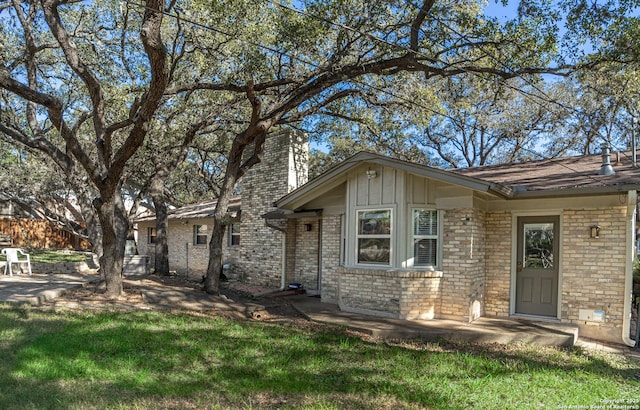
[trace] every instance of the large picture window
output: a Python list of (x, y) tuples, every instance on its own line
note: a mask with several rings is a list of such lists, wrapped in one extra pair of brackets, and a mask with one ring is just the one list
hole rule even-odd
[(365, 210), (357, 212), (357, 262), (361, 264), (390, 265), (391, 259), (391, 209), (379, 209), (377, 210)]
[(438, 265), (438, 216), (436, 210), (422, 209), (414, 209), (412, 213), (413, 225), (413, 265), (423, 267), (431, 266), (434, 267)]

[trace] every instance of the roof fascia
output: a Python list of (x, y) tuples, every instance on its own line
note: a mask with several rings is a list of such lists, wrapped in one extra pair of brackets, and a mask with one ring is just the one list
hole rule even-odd
[(629, 184), (627, 185), (601, 186), (602, 187), (575, 188), (563, 188), (551, 190), (537, 191), (522, 191), (514, 193), (511, 199), (517, 200), (518, 199), (554, 198), (573, 196), (604, 195), (608, 195), (626, 193), (630, 191), (636, 191), (640, 190), (640, 184)]
[(360, 157), (368, 153), (358, 153), (341, 163), (336, 165), (324, 173), (308, 182), (297, 189), (279, 199), (274, 203), (276, 207), (281, 208), (296, 202), (314, 190), (323, 185), (330, 183), (335, 187), (346, 180), (345, 172), (356, 166), (363, 161)]

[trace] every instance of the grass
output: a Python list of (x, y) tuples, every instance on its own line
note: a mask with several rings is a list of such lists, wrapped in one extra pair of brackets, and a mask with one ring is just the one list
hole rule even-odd
[(0, 409), (121, 409), (188, 408), (235, 409), (288, 408), (329, 409), (411, 409), (426, 408), (467, 409), (472, 408), (519, 409), (560, 408), (564, 406), (596, 406), (619, 402), (640, 408), (640, 364), (620, 356), (599, 354), (579, 349), (564, 350), (526, 346), (483, 346), (425, 343), (421, 342), (375, 343), (364, 341), (337, 328), (317, 326), (307, 328), (252, 321), (237, 321), (195, 314), (160, 312), (58, 312), (0, 304)]
[[(31, 263), (49, 263), (49, 264), (65, 262), (81, 262), (87, 259), (86, 253), (74, 251), (64, 250), (36, 249), (32, 250), (25, 250), (30, 256)], [(6, 261), (6, 255), (0, 255), (0, 261)]]

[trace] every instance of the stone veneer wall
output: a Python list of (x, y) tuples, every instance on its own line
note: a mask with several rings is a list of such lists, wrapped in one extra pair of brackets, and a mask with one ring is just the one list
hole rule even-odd
[(492, 316), (507, 317), (510, 313), (510, 293), (512, 232), (512, 216), (510, 212), (488, 212), (485, 219), (486, 223), (485, 245), (486, 249), (492, 250), (490, 256), (486, 258), (486, 298), (485, 311), (487, 316)]
[[(580, 335), (605, 340), (620, 342), (624, 310), (625, 287), (626, 243), (619, 238), (626, 238), (626, 206), (603, 209), (573, 209), (564, 211), (563, 216), (562, 270), (561, 313), (562, 320), (578, 324)], [(604, 322), (579, 321), (579, 309), (600, 310), (605, 311)], [(590, 238), (589, 226), (597, 224), (601, 227), (599, 238)]]
[[(242, 179), (240, 187), (242, 195), (242, 209), (240, 230), (241, 252), (236, 267), (244, 278), (256, 284), (272, 287), (279, 287), (281, 283), (282, 267), (282, 244), (285, 237), (282, 232), (267, 226), (263, 215), (276, 209), (273, 205), (274, 201), (282, 197), (307, 181), (308, 141), (306, 135), (287, 131), (280, 131), (267, 137), (262, 161), (251, 169)], [(273, 221), (281, 225), (284, 221)]]
[(286, 262), (285, 285), (289, 283), (295, 282), (299, 282), (296, 277), (295, 273), (296, 261), (296, 239), (295, 235), (297, 228), (297, 219), (291, 219), (283, 222), (283, 227), (286, 227)]
[[(298, 219), (295, 235), (296, 240), (295, 251), (294, 273), (295, 281), (301, 283), (308, 290), (319, 291), (319, 285), (318, 281), (319, 243), (320, 221), (318, 218), (310, 219), (308, 218)], [(311, 225), (311, 230), (307, 232), (305, 224)]]
[[(443, 254), (442, 271), (416, 271), (396, 269), (363, 269), (348, 267), (323, 268), (322, 297), (324, 301), (335, 301), (336, 297), (341, 309), (403, 319), (419, 319), (448, 318), (467, 321), (471, 321), (485, 314), (485, 251), (485, 215), (483, 211), (470, 209), (444, 211)], [(340, 229), (337, 217), (333, 223), (325, 220), (325, 232), (333, 232), (333, 238), (327, 238), (323, 245), (323, 252), (326, 243), (332, 243), (339, 247)], [(339, 255), (339, 248), (332, 253)], [(340, 264), (337, 258), (334, 263)]]
[(442, 270), (444, 274), (441, 287), (441, 307), (439, 317), (468, 321), (474, 320), (485, 314), (485, 216), (483, 211), (471, 209), (451, 209), (444, 212), (443, 253)]
[(341, 223), (341, 216), (327, 216), (322, 218), (322, 237), (321, 298), (323, 302), (332, 303), (338, 303), (339, 287), (339, 281), (340, 275), (338, 271), (340, 264)]
[[(624, 312), (626, 253), (626, 243), (619, 238), (625, 238), (627, 223), (626, 206), (603, 209), (565, 209), (562, 214), (561, 273), (560, 271), (561, 293), (559, 302), (561, 306), (560, 321), (577, 324), (581, 336), (589, 337), (616, 342), (620, 342)], [(513, 234), (512, 229), (512, 216), (510, 212), (488, 212), (486, 218), (487, 223), (486, 248), (501, 251), (493, 252), (486, 262), (487, 292), (486, 315), (508, 317), (510, 312), (511, 251)], [(601, 310), (605, 312), (604, 322), (586, 321), (579, 321), (579, 309), (594, 310)], [(599, 239), (590, 238), (589, 226), (597, 224), (601, 227)]]

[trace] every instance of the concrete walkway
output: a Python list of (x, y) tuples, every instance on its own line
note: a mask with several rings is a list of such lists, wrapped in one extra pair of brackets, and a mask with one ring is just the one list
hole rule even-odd
[[(309, 320), (341, 326), (353, 329), (375, 337), (394, 339), (410, 338), (431, 341), (445, 340), (461, 342), (482, 343), (523, 343), (544, 346), (572, 346), (576, 344), (587, 347), (627, 354), (640, 358), (640, 352), (621, 345), (613, 346), (578, 339), (578, 326), (556, 322), (486, 318), (481, 318), (471, 323), (466, 323), (448, 320), (399, 320), (341, 311), (337, 305), (321, 303), (320, 298), (302, 294), (293, 296), (286, 296), (286, 300), (299, 312)], [(99, 281), (99, 276), (95, 274), (34, 274), (30, 276), (23, 274), (11, 276), (0, 275), (0, 302), (24, 303), (38, 305), (58, 297), (70, 289), (80, 287), (87, 283)], [(198, 290), (186, 288), (174, 289), (168, 291), (144, 290), (143, 297), (146, 302), (163, 307), (169, 306), (198, 310), (218, 309), (223, 310), (232, 310), (246, 317), (265, 308), (258, 299), (251, 303), (241, 303), (214, 297)]]
[(376, 337), (391, 339), (416, 338), (430, 341), (447, 340), (457, 342), (486, 343), (521, 343), (545, 346), (573, 346), (578, 338), (578, 326), (549, 322), (539, 322), (486, 318), (481, 318), (471, 323), (466, 323), (450, 320), (405, 320), (377, 317), (355, 313), (341, 311), (337, 305), (322, 303), (316, 298), (303, 295), (299, 295), (290, 298), (295, 308), (309, 319), (315, 321), (334, 324), (351, 328)]
[(58, 297), (69, 289), (80, 287), (86, 283), (99, 280), (98, 275), (72, 274), (39, 274), (35, 273), (32, 275), (23, 274), (5, 275), (0, 274), (0, 302), (24, 303), (34, 305), (38, 305), (44, 302)]

